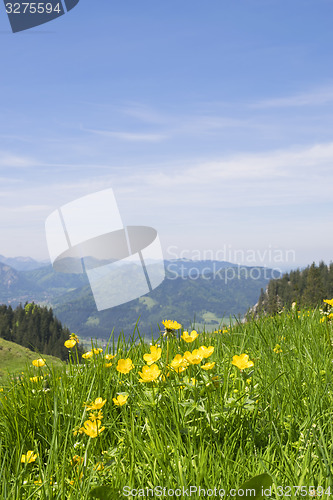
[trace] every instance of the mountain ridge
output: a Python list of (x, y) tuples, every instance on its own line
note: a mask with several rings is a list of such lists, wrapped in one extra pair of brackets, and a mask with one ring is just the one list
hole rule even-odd
[[(158, 331), (158, 325), (164, 319), (176, 319), (187, 329), (195, 324), (212, 329), (218, 329), (223, 320), (232, 316), (242, 316), (258, 299), (261, 288), (266, 286), (274, 271), (263, 267), (240, 266), (223, 261), (195, 261), (183, 260), (165, 261), (166, 278), (158, 287), (148, 294), (132, 301), (104, 311), (97, 311), (88, 280), (87, 275), (56, 273), (50, 265), (26, 271), (5, 270), (15, 277), (15, 286), (9, 288), (2, 282), (0, 272), (0, 300), (8, 304), (17, 305), (26, 301), (48, 306), (53, 308), (57, 318), (71, 330), (84, 337), (94, 337), (107, 338), (114, 328), (117, 334), (123, 331), (128, 335), (133, 332), (139, 318), (139, 327), (146, 332)], [(119, 267), (118, 286), (122, 286), (128, 276), (124, 267)], [(0, 270), (4, 268), (5, 264), (0, 264)], [(31, 286), (29, 295), (29, 282)]]

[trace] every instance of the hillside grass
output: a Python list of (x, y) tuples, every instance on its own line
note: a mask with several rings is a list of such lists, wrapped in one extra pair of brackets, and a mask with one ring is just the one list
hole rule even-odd
[[(7, 341), (1, 338), (0, 339), (0, 386), (9, 383), (9, 379), (11, 375), (18, 374), (25, 370), (28, 364), (32, 362), (32, 360), (38, 358), (38, 354), (28, 349), (13, 342)], [(59, 367), (64, 364), (60, 359), (53, 356), (46, 355), (45, 358), (50, 365)]]
[[(333, 431), (332, 424), (333, 402), (333, 369), (332, 324), (317, 311), (294, 311), (234, 325), (226, 332), (217, 334), (201, 332), (192, 343), (186, 343), (179, 334), (163, 336), (152, 342), (161, 347), (161, 356), (155, 363), (158, 377), (154, 382), (139, 381), (145, 362), (142, 355), (150, 353), (150, 347), (136, 331), (130, 340), (119, 338), (117, 344), (112, 338), (107, 348), (78, 364), (74, 346), (71, 361), (67, 366), (57, 367), (48, 363), (42, 368), (29, 367), (19, 379), (14, 378), (0, 395), (0, 459), (1, 469), (0, 498), (9, 500), (52, 499), (81, 500), (91, 498), (109, 499), (151, 497), (157, 487), (166, 488), (164, 496), (178, 488), (192, 488), (192, 498), (200, 498), (193, 488), (224, 492), (224, 498), (239, 498), (229, 492), (254, 476), (265, 473), (272, 477), (273, 487), (267, 498), (295, 498), (319, 496), (326, 499), (333, 494)], [(214, 346), (213, 354), (178, 373), (168, 366), (175, 356), (201, 347)], [(127, 374), (116, 370), (120, 359), (130, 359), (134, 365)], [(234, 355), (248, 354), (248, 365), (242, 369), (233, 364)], [(33, 454), (31, 463), (22, 463), (20, 458), (30, 450)], [(117, 406), (112, 398), (129, 396), (123, 406)], [(92, 489), (103, 486), (107, 488), (98, 490), (90, 496)], [(94, 425), (98, 431), (96, 437), (91, 437)], [(201, 367), (216, 362), (207, 371)], [(177, 498), (177, 493), (170, 494), (168, 498)]]

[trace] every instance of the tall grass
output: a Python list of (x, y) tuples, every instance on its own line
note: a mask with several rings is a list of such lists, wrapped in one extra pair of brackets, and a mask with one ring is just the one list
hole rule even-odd
[[(106, 350), (78, 364), (74, 347), (71, 362), (63, 368), (29, 366), (19, 379), (13, 378), (0, 394), (0, 498), (12, 500), (45, 499), (86, 499), (95, 486), (108, 485), (115, 491), (113, 498), (135, 498), (128, 491), (160, 486), (172, 490), (194, 486), (209, 489), (224, 489), (226, 493), (257, 474), (268, 472), (273, 480), (272, 498), (301, 498), (291, 489), (290, 496), (281, 494), (277, 487), (298, 486), (331, 488), (333, 494), (332, 462), (333, 448), (332, 327), (328, 322), (320, 323), (320, 312), (315, 311), (288, 312), (272, 317), (233, 325), (227, 332), (215, 334), (201, 332), (195, 341), (187, 344), (179, 336), (161, 337), (153, 342), (162, 348), (161, 358), (156, 362), (162, 373), (156, 382), (138, 382), (144, 364), (143, 355), (149, 352), (149, 347), (137, 331), (128, 342), (123, 336), (116, 342), (111, 338)], [(166, 365), (167, 342), (169, 362), (177, 355), (204, 345), (214, 347), (214, 353), (202, 363), (190, 365), (180, 374)], [(81, 431), (91, 412), (85, 406), (99, 397), (107, 400), (101, 409), (103, 430), (94, 438)], [(232, 364), (233, 356), (247, 353), (254, 366), (241, 370)], [(127, 375), (117, 371), (118, 360), (127, 358), (133, 360), (134, 368)], [(22, 463), (21, 458), (29, 449), (38, 456), (32, 463)], [(120, 394), (128, 394), (127, 403), (117, 407), (112, 400)], [(202, 370), (201, 365), (215, 361), (215, 366), (210, 370)], [(117, 355), (110, 361), (105, 358), (106, 353)]]

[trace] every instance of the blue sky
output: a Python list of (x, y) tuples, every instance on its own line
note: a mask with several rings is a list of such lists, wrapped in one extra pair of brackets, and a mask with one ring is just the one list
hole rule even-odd
[(104, 0), (81, 0), (77, 7), (62, 17), (35, 29), (15, 34), (11, 33), (4, 7), (0, 4), (0, 202), (1, 254), (8, 256), (27, 255), (40, 259), (48, 258), (44, 229), (45, 219), (54, 209), (81, 196), (109, 187), (113, 188), (124, 223), (153, 226), (159, 233), (165, 257), (219, 258), (250, 265), (256, 263), (279, 267), (295, 267), (332, 258), (333, 114), (333, 0), (199, 0), (155, 0), (111, 2)]

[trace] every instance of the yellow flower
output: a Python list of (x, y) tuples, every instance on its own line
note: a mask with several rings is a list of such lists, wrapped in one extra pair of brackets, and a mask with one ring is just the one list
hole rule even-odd
[(180, 373), (184, 371), (188, 367), (189, 363), (181, 354), (177, 354), (171, 362), (170, 365), (172, 369), (178, 373)]
[(327, 299), (323, 300), (323, 301), (331, 306), (333, 306), (333, 299)]
[(100, 428), (101, 423), (99, 420), (91, 421), (92, 420), (88, 420), (86, 421), (85, 421), (83, 426), (81, 429), (85, 434), (92, 438), (94, 438), (98, 436), (105, 428), (104, 426)]
[(77, 343), (75, 339), (70, 339), (66, 341), (65, 341), (64, 345), (69, 349), (74, 347), (76, 344)]
[(27, 451), (26, 455), (22, 454), (21, 459), (21, 463), (30, 463), (35, 461), (37, 457), (37, 454), (34, 454), (34, 452), (30, 450), (28, 451)]
[(324, 315), (320, 320), (320, 324), (321, 323), (325, 322), (326, 318)]
[(223, 331), (222, 329), (222, 333), (230, 333), (228, 329), (224, 329)]
[(139, 372), (140, 378), (141, 376), (140, 382), (149, 382), (153, 381), (157, 379), (161, 373), (161, 371), (156, 364), (154, 364), (150, 366), (145, 365), (142, 369), (142, 372)]
[(187, 331), (184, 331), (181, 337), (184, 341), (188, 343), (192, 343), (198, 336), (199, 334), (194, 330), (192, 330), (190, 335)]
[(150, 365), (154, 363), (160, 359), (162, 350), (160, 347), (155, 346), (151, 346), (150, 349), (151, 353), (147, 353), (143, 355), (143, 359), (145, 360), (148, 365)]
[(101, 348), (93, 348), (92, 350), (93, 354), (98, 354), (103, 352), (103, 349)]
[(107, 368), (111, 367), (112, 365), (112, 363), (105, 363), (104, 367), (105, 366)]
[(104, 405), (106, 403), (107, 399), (103, 400), (102, 397), (99, 397), (95, 399), (95, 401), (90, 404), (86, 404), (87, 411), (88, 410), (97, 410), (101, 409)]
[(93, 356), (93, 352), (91, 351), (89, 351), (83, 354), (82, 355), (83, 358), (85, 359), (89, 359)]
[(278, 344), (276, 344), (276, 345), (273, 349), (274, 352), (277, 353), (281, 353), (282, 351), (281, 346)]
[(43, 379), (45, 377), (41, 376), (40, 377), (36, 376), (33, 376), (35, 377), (30, 377), (30, 381), (34, 382), (38, 382), (38, 381)]
[(125, 374), (129, 373), (134, 367), (134, 366), (131, 359), (129, 358), (125, 359), (121, 359), (119, 360), (116, 368), (118, 372)]
[(94, 470), (98, 471), (96, 472), (103, 470), (104, 468), (104, 466), (102, 462), (97, 462), (94, 467)]
[(79, 343), (79, 339), (76, 334), (72, 333), (71, 332), (70, 339), (77, 341), (75, 342), (78, 343)]
[(205, 347), (204, 345), (199, 348), (199, 352), (200, 352), (203, 358), (207, 358), (211, 356), (212, 355), (214, 351), (214, 347), (213, 346)]
[(202, 369), (206, 370), (210, 370), (215, 366), (215, 362), (209, 362), (211, 363), (207, 363), (201, 366)]
[(198, 364), (202, 361), (203, 357), (203, 356), (199, 349), (195, 349), (191, 352), (187, 351), (184, 353), (184, 358), (191, 364)]
[(116, 358), (116, 355), (106, 354), (105, 355), (105, 359), (108, 360), (112, 360), (115, 356)]
[(180, 329), (182, 325), (175, 321), (169, 320), (166, 320), (162, 321), (162, 323), (165, 327), (166, 330), (176, 330)]
[(79, 465), (83, 463), (84, 462), (84, 458), (78, 455), (74, 455), (72, 458), (71, 463), (72, 466)]
[(40, 358), (32, 361), (33, 366), (38, 367), (42, 367), (46, 364), (44, 359)]
[(102, 421), (101, 420), (103, 419), (103, 415), (101, 410), (99, 410), (97, 415), (96, 415), (93, 413), (89, 413), (89, 419), (93, 421), (98, 420)]
[(237, 355), (233, 356), (233, 359), (232, 364), (239, 368), (241, 370), (252, 367), (254, 365), (253, 361), (249, 360), (249, 356), (248, 355), (243, 353), (239, 356)]
[(123, 394), (119, 394), (116, 398), (113, 398), (113, 401), (116, 406), (122, 406), (126, 403), (129, 396), (128, 394), (124, 395)]

